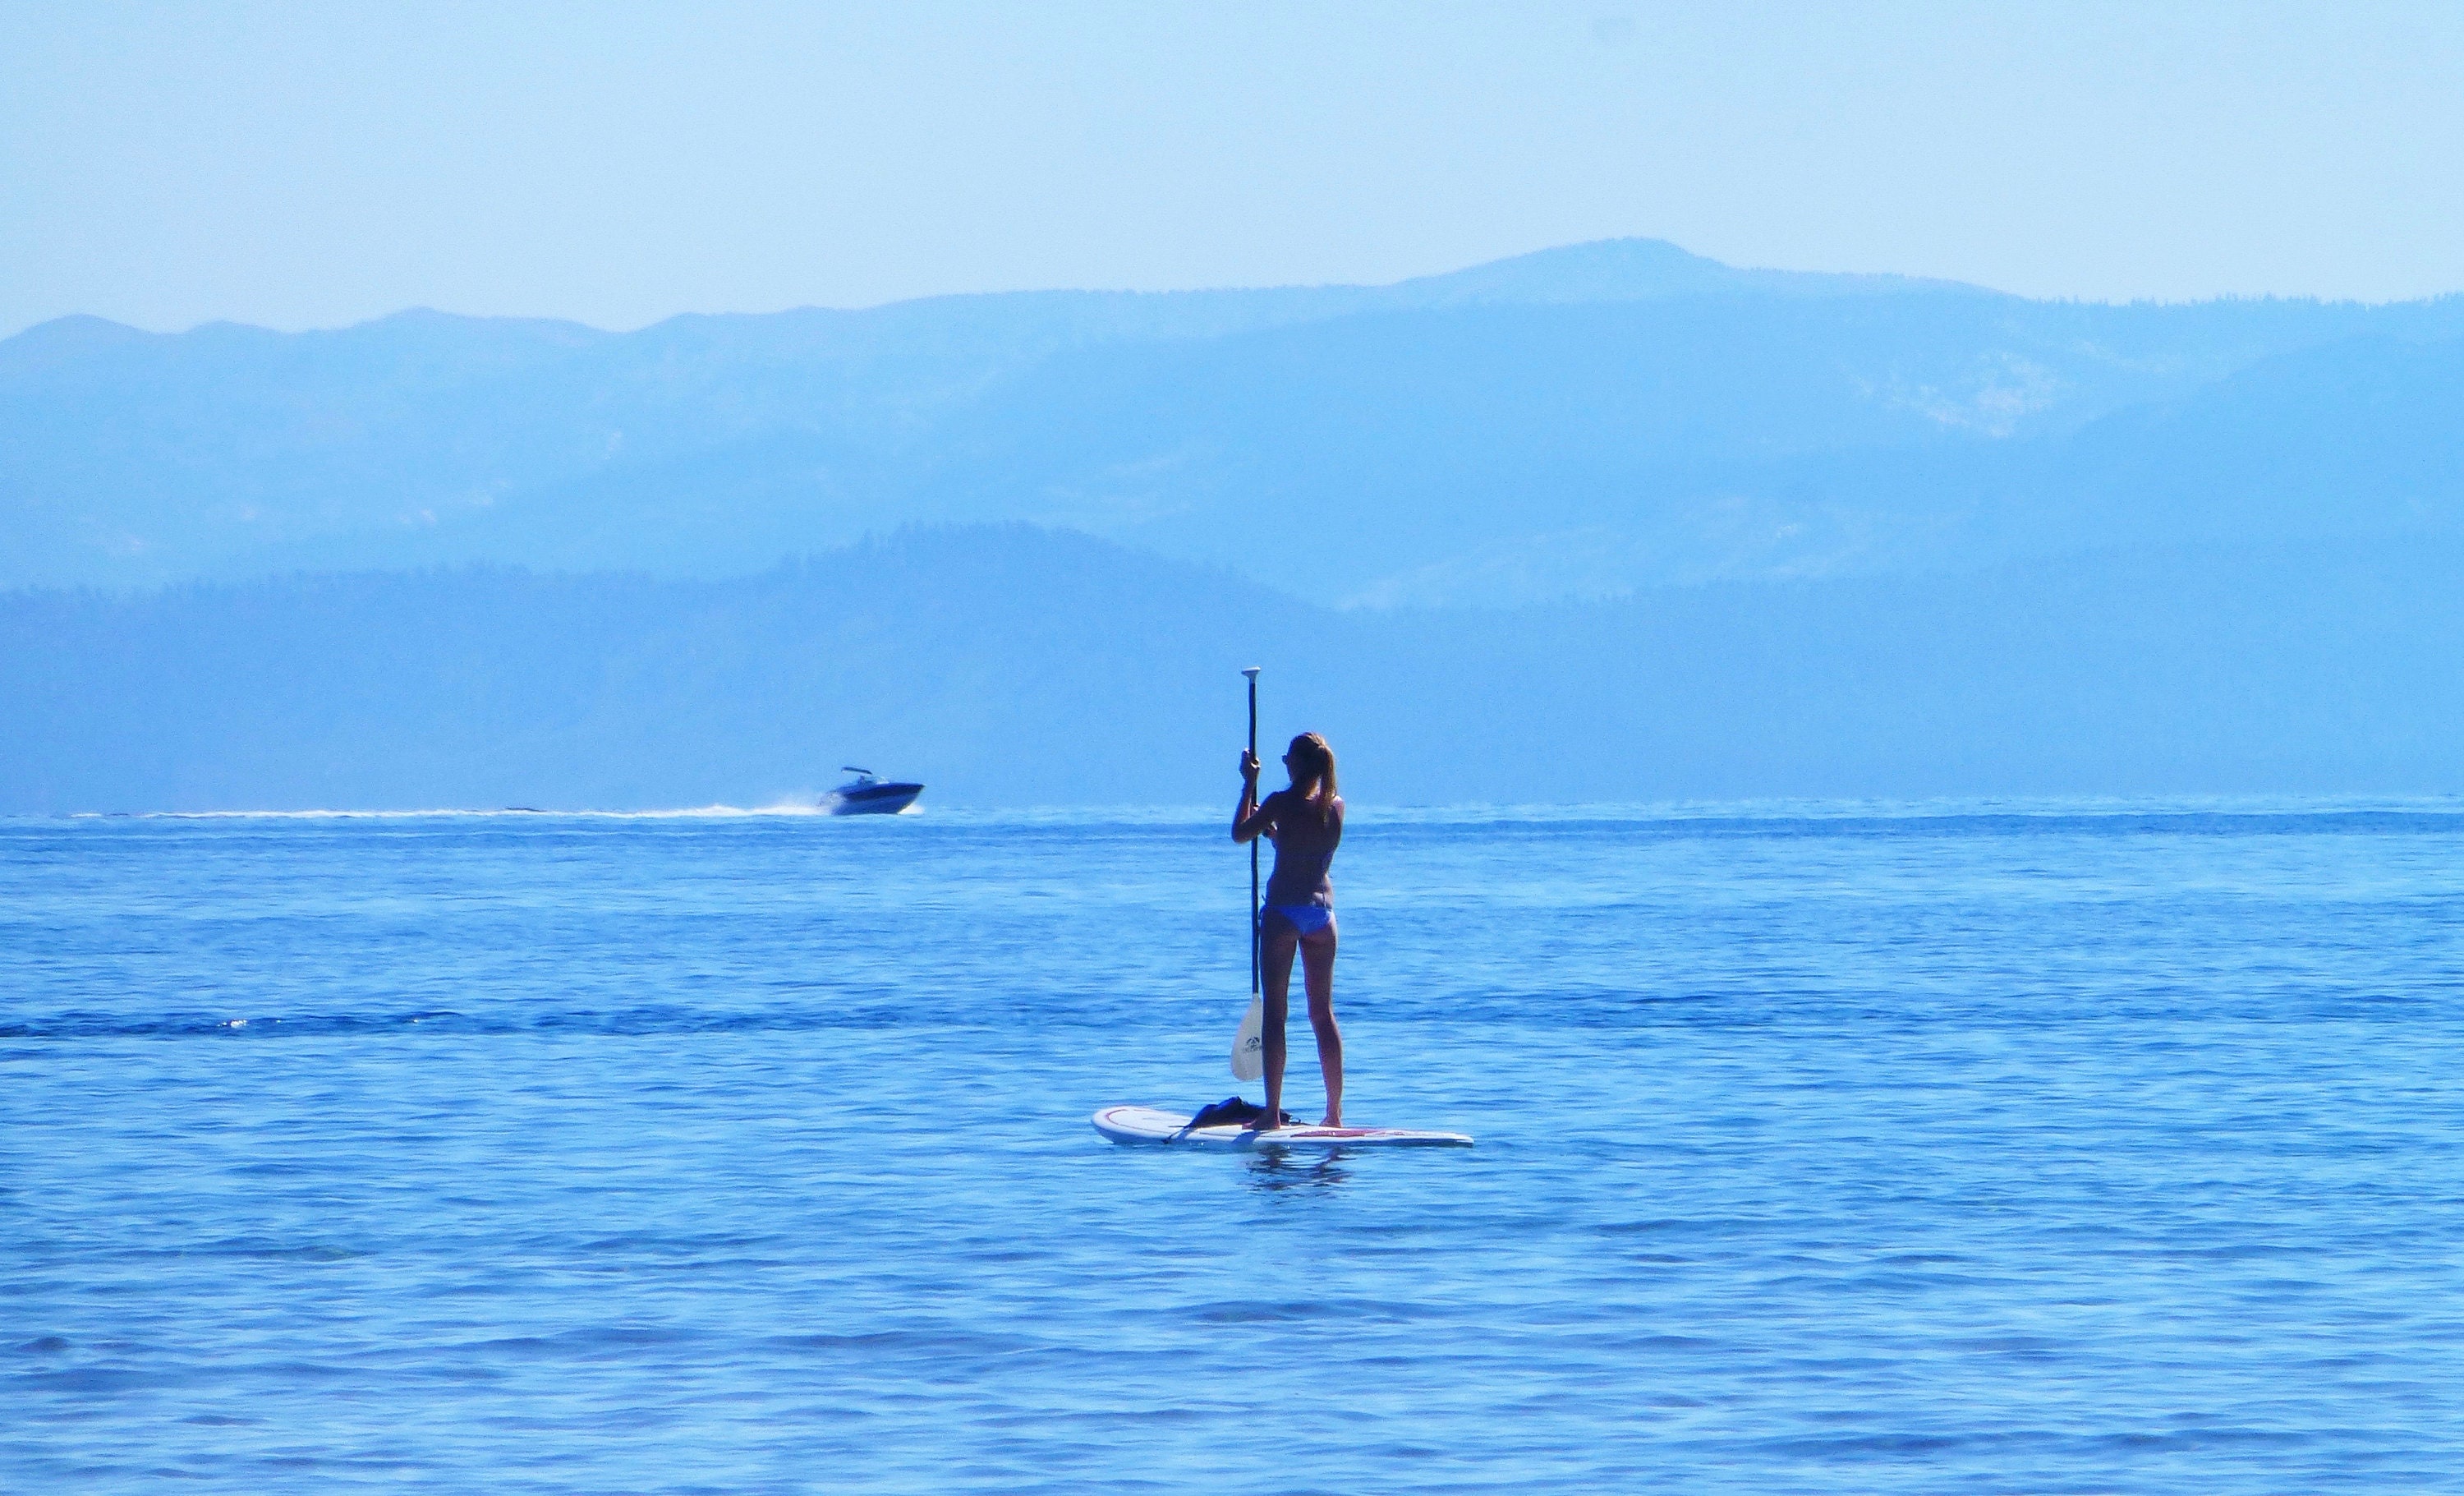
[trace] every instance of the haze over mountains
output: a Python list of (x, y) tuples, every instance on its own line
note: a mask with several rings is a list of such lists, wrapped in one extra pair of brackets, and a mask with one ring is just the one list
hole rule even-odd
[(1328, 729), (1371, 802), (2032, 793), (2464, 790), (2457, 590), (2464, 565), (2464, 297), (2382, 307), (2282, 300), (2119, 306), (2038, 302), (1944, 282), (1733, 270), (1652, 241), (1579, 246), (1399, 285), (1172, 294), (1026, 293), (766, 316), (681, 318), (634, 333), (414, 312), (338, 332), (285, 334), (220, 324), (165, 336), (73, 318), (0, 341), (0, 812), (336, 805), (754, 803), (819, 788), (849, 759), (929, 780), (939, 803), (1127, 802), (1214, 798), (1243, 664), (1267, 664), (1277, 722)]
[[(943, 298), (862, 311), (680, 318), (636, 333), (413, 312), (340, 332), (283, 334), (222, 324), (166, 337), (73, 318), (0, 341), (0, 584), (131, 584), (311, 570), (473, 562), (722, 578), (913, 522), (1028, 522), (1081, 530), (1177, 559), (1225, 564), (1322, 604), (1515, 605), (1694, 581), (1955, 568), (2114, 544), (2430, 533), (2463, 530), (2453, 412), (2464, 395), (2464, 297), (2386, 307), (2272, 301), (2123, 307), (2036, 302), (1940, 282), (1731, 270), (1658, 242), (1623, 241), (1555, 251), (1397, 286), (1171, 294), (1035, 293)], [(1259, 538), (1296, 525), (1325, 542), (1258, 561)]]
[(337, 807), (765, 805), (813, 796), (848, 758), (927, 781), (931, 804), (1228, 803), (1243, 720), (1239, 668), (1263, 665), (1267, 740), (1309, 727), (1328, 733), (1361, 804), (1814, 797), (2464, 791), (2462, 543), (2114, 553), (1961, 575), (1729, 583), (1520, 610), (1331, 610), (1232, 577), (1060, 532), (981, 527), (907, 535), (719, 583), (475, 570), (297, 578), (175, 588), (127, 599), (62, 592), (0, 595), (0, 810), (24, 811)]

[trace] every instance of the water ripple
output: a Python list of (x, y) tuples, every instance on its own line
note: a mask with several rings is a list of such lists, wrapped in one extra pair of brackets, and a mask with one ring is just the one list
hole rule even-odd
[(2323, 1492), (2464, 1489), (2464, 1269), (2453, 1224), (2464, 1208), (2464, 811), (2448, 802), (1365, 810), (1338, 865), (1350, 1115), (1476, 1132), (1469, 1153), (1220, 1155), (1111, 1148), (1085, 1122), (1100, 1103), (1219, 1100), (1229, 1031), (1245, 1001), (1246, 867), (1206, 813), (919, 817), (869, 828), (792, 815), (310, 817), (0, 822), (0, 1488), (1030, 1491)]

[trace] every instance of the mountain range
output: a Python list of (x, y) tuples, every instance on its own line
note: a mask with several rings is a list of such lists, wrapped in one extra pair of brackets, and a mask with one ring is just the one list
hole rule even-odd
[(1392, 285), (1152, 294), (1053, 292), (944, 297), (865, 310), (678, 318), (634, 333), (416, 311), (336, 332), (281, 333), (220, 323), (167, 336), (71, 318), (0, 341), (0, 584), (140, 586), (187, 580), (473, 563), (715, 581), (913, 524), (1036, 523), (1215, 566), (1327, 606), (1520, 605), (1702, 582), (1931, 573), (2133, 545), (2463, 535), (2464, 297), (2387, 306), (2270, 300), (2122, 306), (2037, 301), (1939, 281), (1731, 269), (1656, 241), (1610, 241)]
[(287, 334), (223, 324), (165, 335), (72, 318), (0, 341), (0, 812), (527, 805), (632, 807), (810, 800), (849, 760), (927, 781), (930, 804), (1206, 803), (1226, 791), (1242, 665), (1267, 669), (1269, 733), (1328, 732), (1362, 803), (2001, 795), (2452, 794), (2464, 788), (2464, 297), (2382, 307), (2284, 300), (2117, 306), (2035, 301), (1946, 282), (1730, 269), (1661, 243), (1575, 246), (1398, 285), (1144, 295), (1065, 292), (947, 297), (864, 310), (681, 318), (635, 332), (412, 312), (340, 331)]
[(1243, 722), (1241, 667), (1264, 667), (1265, 740), (1319, 729), (1338, 747), (1348, 794), (1359, 804), (2039, 795), (2452, 794), (2464, 789), (2464, 610), (2455, 604), (2464, 542), (2408, 540), (2100, 551), (1955, 574), (1723, 583), (1518, 609), (1334, 609), (1273, 592), (1226, 569), (1175, 561), (1068, 532), (988, 526), (915, 530), (719, 583), (468, 568), (191, 583), (132, 594), (22, 590), (0, 598), (0, 813), (256, 808), (640, 807), (809, 803), (851, 760), (928, 782), (927, 810), (955, 804), (1229, 803)]

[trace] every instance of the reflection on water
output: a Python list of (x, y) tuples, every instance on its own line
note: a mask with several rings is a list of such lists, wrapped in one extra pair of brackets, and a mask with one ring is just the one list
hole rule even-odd
[(1248, 1182), (1253, 1188), (1268, 1191), (1331, 1189), (1347, 1181), (1351, 1174), (1341, 1166), (1347, 1150), (1339, 1148), (1303, 1150), (1270, 1144), (1260, 1144), (1248, 1159)]

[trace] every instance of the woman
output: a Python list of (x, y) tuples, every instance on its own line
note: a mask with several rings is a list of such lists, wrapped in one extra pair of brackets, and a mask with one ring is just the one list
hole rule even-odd
[(1244, 749), (1241, 762), (1243, 786), (1231, 831), (1236, 843), (1248, 843), (1262, 833), (1273, 839), (1277, 852), (1261, 919), (1265, 1109), (1249, 1126), (1265, 1132), (1278, 1126), (1287, 1051), (1285, 1035), (1290, 970), (1296, 948), (1302, 958), (1309, 1015), (1328, 1094), (1323, 1126), (1341, 1127), (1342, 1049), (1331, 1003), (1331, 978), (1337, 945), (1329, 868), (1342, 832), (1345, 806), (1338, 796), (1334, 755), (1319, 734), (1306, 733), (1292, 739), (1284, 759), (1291, 784), (1259, 803), (1256, 798), (1260, 760)]

